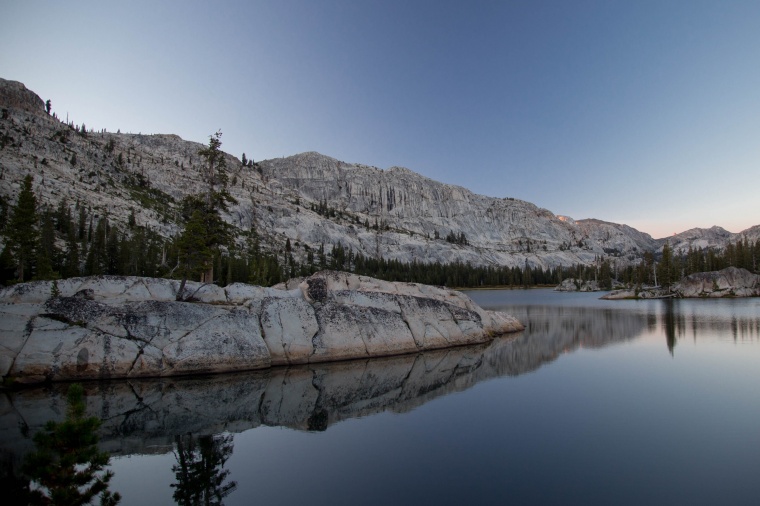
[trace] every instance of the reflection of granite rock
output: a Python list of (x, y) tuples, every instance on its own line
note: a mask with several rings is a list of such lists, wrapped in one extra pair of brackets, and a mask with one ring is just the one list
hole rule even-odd
[(20, 284), (0, 291), (0, 375), (25, 383), (58, 380), (128, 378), (261, 369), (280, 364), (296, 364), (393, 355), (490, 341), (496, 334), (520, 330), (523, 326), (510, 315), (484, 311), (461, 292), (418, 284), (387, 282), (357, 275), (328, 271), (315, 274), (289, 290), (233, 284), (225, 288), (188, 282), (184, 292), (196, 302), (176, 302), (177, 281), (160, 279), (106, 276)]
[(623, 341), (635, 339), (650, 326), (647, 316), (641, 313), (606, 309), (576, 307), (566, 308), (559, 306), (525, 306), (512, 308), (526, 324), (525, 333), (516, 340), (496, 340), (489, 349), (491, 351), (486, 357), (495, 376), (515, 376), (532, 371), (566, 353), (571, 352), (579, 348), (598, 348)]

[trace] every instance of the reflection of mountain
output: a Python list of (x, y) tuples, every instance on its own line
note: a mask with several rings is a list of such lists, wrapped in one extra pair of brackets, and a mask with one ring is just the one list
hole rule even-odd
[[(200, 378), (121, 381), (85, 384), (89, 413), (103, 419), (101, 446), (117, 455), (138, 452), (170, 452), (176, 434), (213, 434), (223, 432), (238, 432), (261, 425), (283, 426), (301, 430), (324, 430), (338, 421), (390, 410), (400, 412), (408, 411), (440, 396), (466, 389), (481, 381), (496, 377), (517, 375), (534, 370), (565, 352), (581, 347), (596, 347), (637, 336), (647, 325), (646, 316), (627, 312), (555, 307), (531, 307), (527, 313), (528, 330), (514, 337), (499, 338), (487, 344), (441, 350), (414, 355), (283, 368), (231, 375), (218, 375)], [(32, 443), (21, 434), (34, 434), (47, 420), (61, 418), (65, 404), (65, 386), (55, 385), (48, 389), (38, 388), (6, 393), (0, 397), (0, 447), (17, 454), (26, 450)]]

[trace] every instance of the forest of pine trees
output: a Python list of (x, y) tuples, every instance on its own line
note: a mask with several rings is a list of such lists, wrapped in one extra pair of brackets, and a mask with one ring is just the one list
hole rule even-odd
[[(746, 239), (728, 245), (724, 251), (692, 249), (682, 254), (674, 254), (668, 243), (659, 256), (647, 252), (639, 264), (618, 269), (609, 259), (598, 259), (594, 264), (552, 268), (476, 266), (460, 263), (447, 264), (398, 261), (366, 257), (339, 244), (315, 249), (300, 245), (306, 252), (304, 261), (298, 262), (294, 258), (290, 241), (281, 247), (263, 248), (256, 230), (249, 232), (244, 246), (235, 245), (230, 234), (220, 233), (214, 241), (224, 239), (208, 257), (213, 266), (214, 282), (222, 286), (235, 282), (269, 286), (293, 277), (306, 276), (323, 269), (341, 270), (388, 280), (460, 287), (556, 285), (566, 278), (599, 281), (603, 288), (612, 288), (613, 280), (626, 285), (654, 285), (656, 272), (657, 284), (665, 286), (695, 272), (718, 270), (730, 266), (742, 267), (756, 273), (760, 264), (760, 241), (752, 242)], [(32, 189), (32, 178), (28, 175), (15, 204), (0, 200), (0, 230), (5, 246), (0, 254), (0, 284), (7, 285), (23, 281), (53, 279), (103, 274), (182, 278), (177, 266), (183, 252), (199, 246), (183, 243), (183, 234), (168, 240), (146, 226), (138, 226), (132, 214), (126, 226), (116, 226), (107, 214), (95, 211), (85, 203), (62, 200), (54, 207), (38, 203)], [(193, 226), (191, 213), (186, 217), (189, 226)]]

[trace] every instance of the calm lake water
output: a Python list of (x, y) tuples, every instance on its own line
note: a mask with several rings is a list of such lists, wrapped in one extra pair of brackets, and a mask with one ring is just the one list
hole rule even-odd
[[(88, 411), (105, 420), (101, 432), (102, 447), (112, 452), (112, 490), (121, 492), (123, 505), (174, 504), (174, 495), (215, 492), (224, 504), (364, 505), (419, 504), (760, 504), (760, 299), (701, 300), (601, 301), (598, 294), (557, 293), (550, 290), (468, 291), (482, 307), (509, 311), (526, 324), (526, 331), (485, 345), (400, 357), (203, 378), (86, 384)], [(30, 436), (49, 419), (62, 418), (65, 386), (0, 395), (0, 450), (11, 469), (32, 446)]]

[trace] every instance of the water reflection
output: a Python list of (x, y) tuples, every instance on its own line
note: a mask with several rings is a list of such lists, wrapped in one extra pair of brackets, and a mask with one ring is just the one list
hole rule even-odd
[(678, 342), (690, 335), (695, 343), (699, 336), (722, 340), (729, 338), (737, 343), (757, 341), (760, 337), (760, 300), (755, 299), (714, 301), (668, 299), (660, 301), (659, 314), (654, 316), (655, 320), (659, 316), (664, 333), (668, 350), (675, 357), (675, 348)]
[(664, 312), (663, 324), (665, 332), (667, 347), (672, 357), (674, 354), (674, 348), (677, 340), (676, 333), (682, 335), (685, 328), (685, 324), (683, 316), (674, 312), (674, 301), (671, 299), (663, 300)]
[(67, 391), (67, 407), (65, 420), (60, 423), (50, 419), (33, 437), (34, 449), (25, 455), (20, 475), (13, 467), (11, 462), (6, 462), (6, 473), (1, 477), (5, 499), (12, 504), (63, 504), (72, 506), (90, 504), (97, 496), (101, 505), (114, 506), (120, 501), (120, 494), (111, 491), (108, 485), (114, 474), (106, 469), (111, 456), (97, 447), (100, 422), (99, 418), (85, 416), (86, 409), (81, 384), (72, 384)]
[[(760, 339), (760, 304), (744, 301), (688, 301), (666, 300), (638, 304), (633, 301), (614, 301), (608, 305), (592, 307), (557, 304), (509, 306), (508, 310), (525, 322), (526, 330), (521, 334), (499, 338), (487, 344), (388, 358), (272, 369), (267, 371), (203, 377), (85, 383), (87, 414), (101, 418), (100, 449), (116, 455), (173, 453), (174, 499), (180, 504), (221, 504), (238, 486), (225, 466), (233, 451), (233, 434), (261, 426), (279, 426), (304, 431), (324, 431), (340, 421), (388, 411), (407, 412), (434, 399), (470, 388), (481, 381), (529, 373), (565, 354), (581, 348), (596, 348), (631, 341), (647, 333), (664, 339), (668, 353), (673, 354), (679, 341), (691, 336), (754, 340)], [(22, 457), (33, 449), (31, 435), (39, 431), (47, 420), (62, 420), (66, 409), (66, 385), (0, 392), (0, 450), (4, 463), (1, 479), (10, 484), (18, 476)]]
[(236, 489), (237, 485), (236, 481), (228, 481), (230, 470), (224, 468), (226, 462), (232, 454), (233, 448), (233, 436), (228, 434), (194, 436), (189, 434), (175, 436), (175, 448), (174, 453), (177, 463), (171, 468), (175, 475), (176, 482), (169, 485), (174, 489), (173, 498), (178, 505), (185, 506), (208, 505), (223, 505), (223, 499)]
[[(282, 426), (305, 431), (323, 431), (339, 421), (386, 411), (405, 412), (438, 397), (469, 388), (482, 381), (502, 376), (515, 376), (534, 370), (568, 352), (580, 347), (598, 347), (635, 338), (648, 327), (645, 315), (593, 309), (571, 311), (565, 308), (536, 307), (527, 309), (527, 330), (521, 334), (499, 338), (487, 344), (426, 352), (422, 354), (275, 369), (246, 373), (195, 378), (174, 378), (86, 383), (87, 411), (102, 419), (101, 447), (114, 454), (165, 453), (179, 447), (175, 434), (216, 434), (224, 432), (238, 432), (259, 426)], [(15, 453), (27, 453), (31, 443), (27, 434), (37, 432), (47, 420), (60, 418), (65, 386), (55, 385), (49, 387), (7, 392), (0, 395), (0, 446)]]

